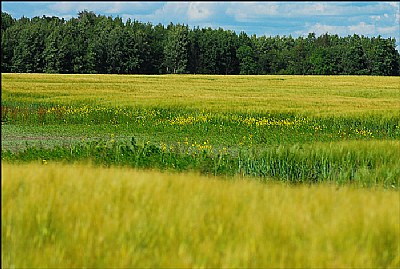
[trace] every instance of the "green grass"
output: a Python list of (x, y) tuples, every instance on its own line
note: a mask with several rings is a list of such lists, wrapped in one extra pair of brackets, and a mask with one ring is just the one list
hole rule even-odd
[(398, 191), (371, 188), (361, 189), (348, 186), (338, 187), (329, 184), (293, 186), (274, 183), (260, 184), (256, 179), (242, 180), (236, 177), (226, 181), (222, 178), (204, 177), (191, 173), (165, 173), (115, 168), (102, 168), (85, 165), (37, 164), (11, 164), (2, 162), (2, 268), (13, 268), (191, 268), (195, 267), (236, 268), (398, 268), (400, 264), (400, 228)]
[[(339, 77), (305, 76), (262, 76), (151, 76), (2, 74), (2, 159), (12, 161), (45, 159), (49, 161), (56, 160), (92, 159), (99, 163), (139, 167), (182, 170), (193, 169), (204, 173), (271, 177), (292, 182), (318, 182), (325, 180), (344, 183), (359, 181), (361, 186), (382, 185), (386, 187), (398, 187), (399, 163), (395, 157), (384, 157), (389, 151), (392, 156), (400, 155), (400, 116), (398, 87), (399, 78), (346, 76)], [(132, 136), (139, 145), (151, 145), (153, 149), (151, 160), (135, 151), (119, 152), (120, 147), (130, 147)], [(111, 142), (114, 144), (98, 153), (98, 148)], [(220, 154), (226, 154), (226, 160), (221, 162)], [(342, 144), (350, 150), (339, 151)]]
[(289, 146), (281, 146), (267, 147), (263, 149), (233, 148), (214, 149), (211, 145), (206, 142), (200, 144), (176, 143), (169, 146), (165, 144), (155, 145), (148, 142), (144, 143), (137, 143), (133, 137), (131, 143), (119, 142), (112, 139), (106, 142), (100, 141), (94, 141), (83, 143), (68, 147), (56, 147), (48, 149), (30, 147), (20, 152), (3, 151), (2, 156), (3, 161), (40, 161), (49, 162), (60, 161), (73, 162), (89, 160), (98, 165), (115, 166), (126, 166), (138, 168), (185, 171), (195, 171), (207, 174), (230, 176), (247, 176), (258, 177), (262, 180), (272, 178), (293, 183), (304, 183), (333, 182), (337, 184), (351, 184), (362, 187), (382, 186), (386, 188), (399, 188), (400, 166), (398, 162), (400, 143), (396, 141), (359, 141), (304, 144), (296, 144)]
[(128, 137), (132, 135), (141, 136), (146, 140), (156, 136), (159, 141), (163, 136), (170, 142), (171, 138), (176, 141), (184, 137), (197, 141), (207, 138), (217, 144), (236, 145), (251, 137), (253, 145), (278, 144), (289, 142), (302, 143), (320, 141), (335, 141), (347, 139), (396, 139), (400, 137), (400, 116), (362, 116), (351, 118), (338, 116), (314, 117), (300, 116), (290, 113), (263, 114), (259, 113), (235, 113), (209, 112), (179, 108), (171, 109), (133, 109), (109, 108), (85, 106), (47, 106), (41, 105), (23, 107), (4, 101), (2, 105), (2, 119), (6, 123), (3, 127), (5, 142), (14, 135), (21, 136), (29, 129), (37, 136), (41, 134), (57, 135), (57, 130), (66, 137), (77, 137), (86, 138), (102, 136), (113, 134), (120, 137)]

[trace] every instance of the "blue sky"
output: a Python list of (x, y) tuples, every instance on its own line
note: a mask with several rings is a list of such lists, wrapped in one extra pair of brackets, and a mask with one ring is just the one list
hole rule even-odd
[(243, 30), (248, 34), (272, 36), (279, 35), (305, 36), (312, 31), (318, 36), (327, 32), (341, 36), (357, 34), (371, 37), (380, 35), (385, 38), (391, 37), (396, 39), (397, 47), (399, 51), (400, 39), (400, 2), (329, 2), (312, 1), (308, 2), (231, 2), (227, 1), (223, 2), (147, 2), (143, 1), (127, 2), (60, 2), (56, 1), (38, 2), (23, 2), (1, 1), (2, 11), (9, 13), (15, 18), (40, 16), (44, 15), (62, 17), (66, 19), (77, 17), (77, 13), (85, 9), (103, 15), (120, 16), (125, 22), (128, 17), (143, 22), (150, 22), (154, 25), (160, 23), (166, 25), (171, 22), (188, 24), (191, 29), (193, 26), (229, 29), (239, 33)]

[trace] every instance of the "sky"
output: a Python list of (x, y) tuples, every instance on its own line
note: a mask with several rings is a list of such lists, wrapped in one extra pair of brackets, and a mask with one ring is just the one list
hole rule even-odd
[(221, 2), (191, 2), (169, 1), (163, 2), (141, 1), (107, 2), (103, 1), (95, 2), (61, 2), (57, 1), (37, 2), (23, 2), (1, 1), (1, 10), (8, 13), (17, 19), (23, 16), (30, 18), (43, 15), (69, 19), (77, 16), (78, 12), (85, 10), (92, 11), (98, 14), (115, 17), (120, 16), (124, 22), (129, 18), (135, 19), (141, 22), (167, 25), (171, 22), (185, 24), (192, 28), (198, 26), (202, 28), (210, 27), (214, 29), (222, 28), (226, 30), (233, 30), (238, 34), (243, 31), (250, 35), (264, 36), (289, 35), (296, 38), (300, 36), (306, 37), (309, 33), (313, 32), (318, 36), (325, 33), (337, 34), (341, 37), (356, 34), (371, 37), (380, 35), (385, 38), (396, 38), (397, 50), (400, 50), (400, 1), (384, 2), (345, 2), (341, 1), (335, 2), (328, 1), (324, 2), (319, 1), (303, 2), (274, 2), (270, 1), (250, 2), (225, 1)]

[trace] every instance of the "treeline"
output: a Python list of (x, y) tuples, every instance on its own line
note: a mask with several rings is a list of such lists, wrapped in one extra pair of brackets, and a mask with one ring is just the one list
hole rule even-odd
[(371, 38), (357, 35), (342, 37), (326, 34), (317, 37), (312, 32), (306, 37), (279, 36), (271, 37), (251, 35), (242, 32), (238, 34), (231, 30), (190, 28), (185, 25), (171, 23), (167, 26), (128, 20), (124, 24), (120, 17), (113, 18), (87, 11), (78, 12), (78, 17), (66, 20), (55, 17), (35, 17), (31, 19), (23, 17), (17, 20), (5, 12), (1, 13), (1, 72), (71, 73), (159, 74), (174, 73), (209, 74), (296, 74), (305, 75), (309, 74), (324, 75), (400, 75), (400, 55), (396, 49), (395, 40), (391, 38), (385, 39), (380, 36)]

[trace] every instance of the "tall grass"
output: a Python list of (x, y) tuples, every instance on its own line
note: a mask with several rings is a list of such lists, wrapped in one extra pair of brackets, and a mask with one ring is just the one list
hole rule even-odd
[(137, 168), (155, 168), (181, 171), (192, 170), (207, 174), (233, 176), (250, 176), (262, 179), (273, 178), (293, 183), (315, 183), (327, 181), (334, 182), (338, 184), (353, 184), (361, 187), (382, 186), (389, 188), (399, 188), (400, 174), (400, 164), (399, 159), (400, 145), (399, 141), (355, 141), (345, 142), (284, 145), (267, 147), (262, 150), (248, 149), (215, 149), (206, 142), (199, 144), (177, 144), (169, 145), (165, 144), (157, 145), (149, 143), (138, 143), (133, 136), (131, 141), (119, 142), (112, 139), (108, 141), (95, 141), (83, 143), (74, 146), (64, 147), (45, 148), (29, 147), (20, 152), (2, 151), (2, 161), (44, 161), (48, 162), (59, 161), (75, 162), (80, 161), (91, 161), (97, 164), (109, 166), (113, 165), (126, 166)]
[(337, 188), (328, 184), (290, 187), (280, 184), (261, 184), (255, 181), (234, 179), (229, 181), (202, 177), (195, 174), (175, 174), (114, 168), (94, 168), (88, 165), (32, 164), (10, 164), (2, 162), (2, 268), (13, 268), (168, 268), (210, 267), (217, 268), (295, 268), (396, 268), (400, 266), (399, 192), (379, 189), (355, 189), (349, 186)]

